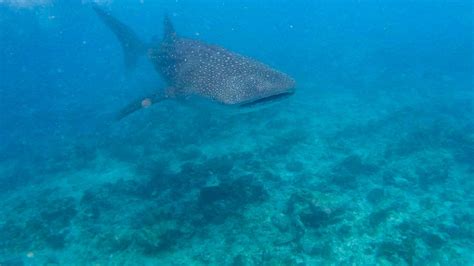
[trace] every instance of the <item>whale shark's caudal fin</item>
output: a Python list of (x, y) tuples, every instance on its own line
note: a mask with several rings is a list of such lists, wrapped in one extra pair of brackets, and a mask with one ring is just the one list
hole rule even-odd
[(146, 54), (147, 46), (141, 42), (136, 33), (127, 26), (96, 5), (92, 5), (94, 10), (102, 21), (106, 24), (115, 35), (122, 45), (126, 67), (129, 69), (135, 67), (139, 56)]

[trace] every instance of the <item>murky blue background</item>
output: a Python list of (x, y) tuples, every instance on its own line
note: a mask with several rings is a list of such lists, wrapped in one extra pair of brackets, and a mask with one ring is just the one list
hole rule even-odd
[[(0, 216), (0, 258), (9, 263), (68, 263), (73, 253), (87, 262), (102, 262), (113, 253), (118, 262), (165, 263), (180, 257), (182, 264), (285, 265), (314, 265), (318, 263), (437, 263), (455, 265), (473, 264), (474, 189), (473, 56), (473, 9), (470, 1), (192, 1), (99, 1), (100, 6), (131, 27), (145, 41), (161, 37), (163, 13), (170, 13), (178, 34), (221, 46), (259, 60), (293, 76), (297, 82), (297, 93), (290, 99), (262, 111), (238, 115), (207, 113), (176, 102), (168, 102), (135, 114), (120, 122), (113, 121), (114, 114), (131, 100), (167, 86), (144, 57), (132, 72), (125, 70), (120, 43), (96, 16), (89, 3), (76, 1), (0, 1), (0, 180), (5, 215)], [(137, 218), (118, 217), (129, 210), (111, 203), (95, 221), (87, 220), (84, 198), (86, 193), (103, 195), (107, 198), (128, 197), (138, 206), (147, 206), (156, 211), (144, 227)], [(249, 190), (238, 182), (257, 183), (265, 197), (256, 192), (237, 202), (224, 197), (202, 202), (208, 186), (232, 190)], [(166, 233), (152, 226), (165, 220), (178, 225), (177, 242), (161, 250), (156, 242)], [(209, 210), (203, 206), (226, 205), (248, 219), (240, 220), (229, 213), (216, 225), (208, 212), (223, 212), (218, 207)], [(153, 205), (157, 198), (176, 209), (189, 208), (191, 218)], [(250, 229), (255, 223), (248, 208), (264, 216), (269, 228)], [(87, 235), (84, 224), (106, 224), (112, 221), (114, 225), (94, 231), (102, 240)], [(331, 218), (331, 211), (314, 212), (324, 202), (338, 210), (344, 206), (341, 216)], [(133, 190), (140, 186), (157, 186), (152, 194), (130, 193), (120, 185)], [(251, 232), (262, 235), (257, 242), (238, 238)], [(136, 230), (148, 227), (146, 240), (137, 240)], [(289, 220), (282, 230), (276, 221), (280, 215)], [(212, 244), (206, 255), (195, 247)], [(106, 242), (125, 236), (124, 244)], [(46, 228), (42, 225), (51, 220), (58, 228)], [(59, 211), (49, 215), (43, 213), (55, 206)], [(325, 243), (319, 247), (308, 247), (308, 242)], [(358, 246), (345, 254), (340, 252), (351, 245)], [(46, 233), (56, 230), (63, 232), (59, 236)], [(9, 201), (19, 203), (23, 199), (24, 205), (12, 206)], [(334, 233), (348, 231), (335, 240)], [(175, 193), (174, 197), (161, 199), (167, 193)], [(409, 241), (414, 249), (408, 250), (404, 241)], [(227, 239), (225, 244), (216, 243), (218, 238)], [(248, 175), (252, 181), (238, 181)], [(365, 197), (372, 192), (373, 202)], [(51, 199), (51, 189), (57, 197)]]

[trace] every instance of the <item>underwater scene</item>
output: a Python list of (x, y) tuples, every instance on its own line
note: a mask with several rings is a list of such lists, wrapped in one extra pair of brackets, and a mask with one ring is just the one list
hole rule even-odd
[(473, 1), (451, 0), (334, 0), (122, 0), (73, 1), (49, 0), (0, 0), (0, 266), (33, 265), (223, 265), (238, 266), (261, 265), (474, 265), (474, 176)]

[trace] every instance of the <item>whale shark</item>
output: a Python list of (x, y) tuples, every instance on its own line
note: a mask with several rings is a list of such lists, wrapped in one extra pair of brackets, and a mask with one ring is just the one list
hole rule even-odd
[(180, 36), (176, 32), (168, 14), (164, 15), (164, 36), (161, 41), (148, 44), (142, 42), (133, 30), (97, 5), (93, 5), (92, 8), (105, 25), (113, 32), (122, 45), (126, 68), (134, 68), (140, 56), (147, 56), (157, 72), (161, 75), (167, 85), (164, 89), (132, 102), (119, 111), (117, 118), (119, 120), (136, 111), (167, 99), (191, 99), (196, 96), (225, 105), (241, 107), (253, 106), (265, 102), (288, 97), (294, 93), (296, 84), (294, 79), (288, 75), (254, 59), (236, 53), (219, 46)]

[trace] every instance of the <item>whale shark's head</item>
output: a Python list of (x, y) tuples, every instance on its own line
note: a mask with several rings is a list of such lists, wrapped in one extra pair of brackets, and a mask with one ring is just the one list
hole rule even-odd
[(247, 77), (247, 81), (243, 81), (249, 84), (249, 89), (254, 91), (253, 95), (250, 99), (242, 101), (241, 105), (239, 106), (246, 107), (265, 104), (286, 98), (294, 93), (295, 88), (296, 84), (295, 80), (286, 74), (272, 69), (267, 69), (267, 71), (264, 71), (255, 76)]
[(251, 70), (246, 69), (243, 74), (231, 75), (225, 79), (228, 81), (227, 89), (222, 91), (221, 97), (226, 104), (239, 105), (246, 105), (259, 102), (264, 102), (266, 98), (273, 99), (280, 98), (277, 96), (287, 96), (293, 94), (296, 85), (295, 80), (288, 75), (262, 64), (256, 64), (251, 66)]
[[(257, 77), (249, 77), (250, 79), (256, 79), (255, 84), (255, 88), (257, 92), (262, 92), (267, 93), (271, 96), (277, 94), (290, 92), (294, 90), (296, 85), (295, 80), (288, 75), (279, 71), (267, 68), (259, 73), (258, 73)], [(249, 82), (252, 83), (252, 80)]]

